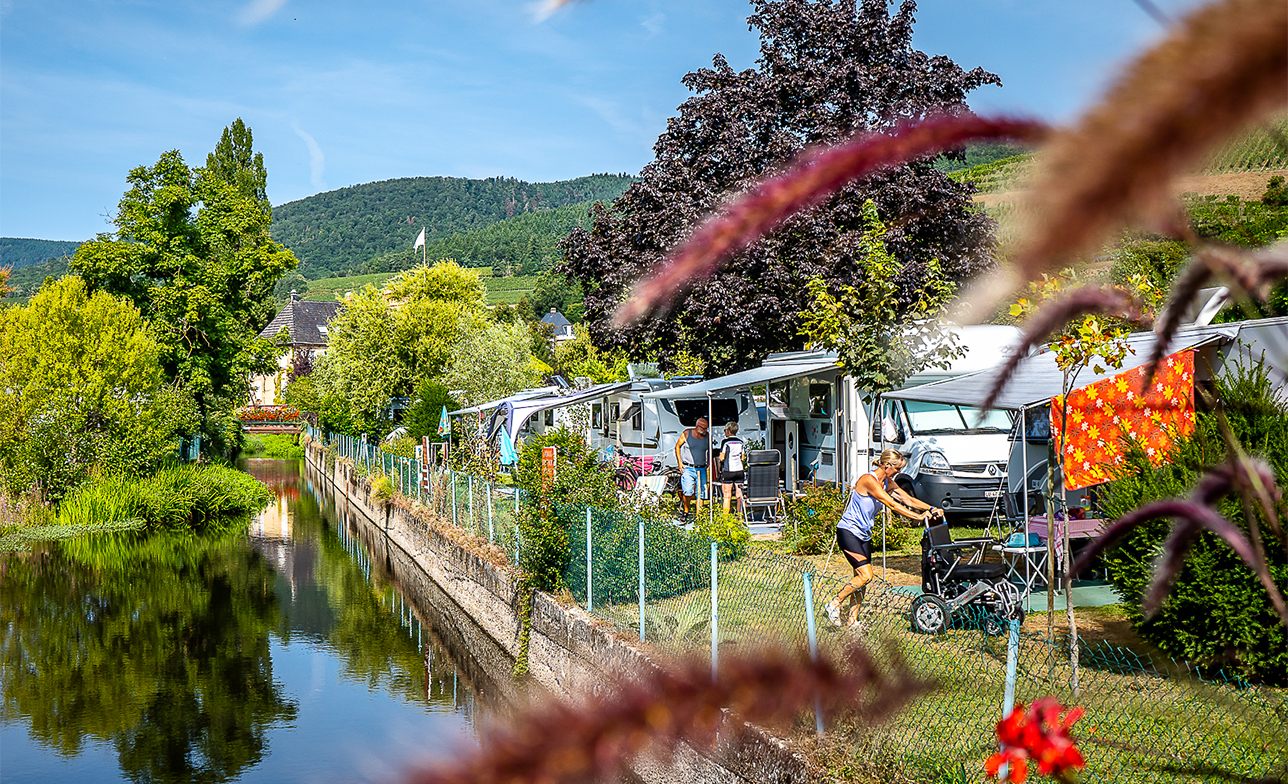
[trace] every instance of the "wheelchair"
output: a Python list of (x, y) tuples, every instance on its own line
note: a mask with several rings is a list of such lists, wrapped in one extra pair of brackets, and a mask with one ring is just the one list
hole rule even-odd
[(1005, 634), (1012, 619), (1022, 621), (1025, 615), (1020, 590), (1007, 579), (1005, 565), (981, 562), (987, 549), (998, 542), (993, 538), (952, 539), (948, 525), (943, 523), (927, 527), (923, 533), (921, 569), (923, 594), (913, 601), (911, 607), (911, 625), (914, 632), (925, 634), (942, 634), (949, 628), (955, 615), (983, 616), (983, 629), (990, 636)]

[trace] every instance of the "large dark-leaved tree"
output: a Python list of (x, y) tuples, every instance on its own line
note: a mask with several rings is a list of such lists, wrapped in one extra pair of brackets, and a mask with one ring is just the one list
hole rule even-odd
[(927, 116), (966, 112), (966, 95), (981, 85), (1001, 83), (997, 76), (978, 68), (966, 71), (945, 56), (928, 56), (911, 45), (916, 2), (905, 0), (894, 14), (884, 0), (755, 0), (749, 24), (762, 38), (758, 67), (737, 73), (718, 55), (712, 67), (685, 75), (683, 82), (695, 95), (684, 102), (654, 146), (655, 157), (625, 194), (608, 207), (595, 206), (590, 230), (574, 230), (564, 242), (560, 270), (583, 283), (586, 319), (598, 344), (622, 346), (636, 358), (654, 354), (665, 360), (683, 350), (703, 358), (714, 370), (729, 371), (757, 364), (768, 352), (800, 348), (800, 313), (809, 307), (808, 281), (819, 277), (835, 288), (854, 282), (862, 269), (864, 202), (872, 200), (886, 229), (885, 248), (899, 260), (900, 308), (911, 307), (933, 258), (947, 277), (960, 282), (992, 264), (991, 221), (971, 208), (970, 187), (954, 183), (925, 159), (855, 182), (807, 213), (797, 215), (735, 257), (717, 274), (697, 286), (664, 316), (641, 320), (622, 330), (612, 329), (611, 315), (632, 285), (657, 263), (726, 197), (783, 168), (804, 148), (838, 141), (864, 131), (886, 131)]

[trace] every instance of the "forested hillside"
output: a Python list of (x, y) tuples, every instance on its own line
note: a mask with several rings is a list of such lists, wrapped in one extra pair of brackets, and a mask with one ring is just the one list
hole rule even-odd
[(365, 184), (313, 196), (273, 208), (272, 237), (289, 247), (301, 261), (300, 272), (313, 279), (342, 270), (356, 270), (378, 256), (409, 249), (423, 226), (430, 244), (519, 215), (592, 201), (611, 201), (624, 192), (633, 179), (626, 175), (597, 174), (572, 180), (548, 183), (529, 183), (511, 178), (467, 179), (436, 177), (406, 178)]
[(0, 267), (11, 267), (15, 270), (44, 262), (50, 259), (69, 255), (82, 243), (78, 242), (22, 238), (0, 238)]
[[(466, 267), (492, 267), (494, 275), (501, 277), (511, 275), (536, 275), (552, 266), (559, 256), (558, 242), (574, 228), (589, 226), (589, 202), (542, 211), (526, 213), (428, 244), (424, 256), (429, 261), (451, 259)], [(406, 249), (380, 257), (364, 265), (364, 271), (377, 272), (400, 271), (421, 262), (421, 251)]]

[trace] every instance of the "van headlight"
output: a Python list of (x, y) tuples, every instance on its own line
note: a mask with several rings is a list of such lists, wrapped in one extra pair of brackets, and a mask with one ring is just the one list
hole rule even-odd
[(953, 469), (942, 452), (929, 452), (924, 457), (920, 469), (921, 473), (933, 475), (950, 475)]

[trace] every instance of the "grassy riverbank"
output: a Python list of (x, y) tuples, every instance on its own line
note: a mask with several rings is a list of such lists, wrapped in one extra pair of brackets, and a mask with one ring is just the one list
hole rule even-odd
[(292, 459), (304, 459), (304, 449), (297, 444), (297, 438), (289, 435), (264, 434), (248, 436), (244, 444), (240, 457), (245, 458)]
[(165, 467), (148, 477), (100, 476), (92, 478), (72, 491), (55, 508), (30, 506), (21, 510), (21, 516), (11, 514), (0, 526), (0, 551), (23, 549), (32, 541), (73, 538), (82, 534), (142, 528), (176, 531), (201, 530), (218, 521), (253, 514), (264, 508), (271, 498), (271, 491), (263, 484), (244, 472), (224, 466), (177, 465)]

